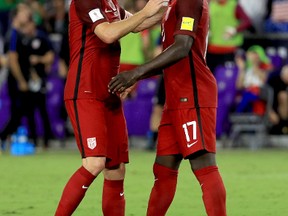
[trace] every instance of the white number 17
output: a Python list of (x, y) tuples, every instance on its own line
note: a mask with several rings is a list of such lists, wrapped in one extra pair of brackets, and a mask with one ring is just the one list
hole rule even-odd
[(188, 122), (182, 125), (182, 127), (183, 127), (187, 142), (190, 142), (191, 140), (189, 134), (188, 127), (191, 126), (192, 126), (192, 140), (196, 140), (197, 138), (196, 127), (197, 129), (196, 125), (196, 121), (191, 121), (189, 122)]

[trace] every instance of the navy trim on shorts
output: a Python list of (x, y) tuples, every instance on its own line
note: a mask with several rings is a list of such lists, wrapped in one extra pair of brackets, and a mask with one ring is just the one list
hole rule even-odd
[(77, 100), (73, 100), (73, 102), (75, 114), (76, 121), (78, 133), (79, 135), (79, 139), (81, 148), (81, 152), (82, 158), (85, 158), (86, 157), (85, 153), (84, 148), (82, 137), (80, 125), (78, 112), (77, 105)]
[(74, 94), (74, 98), (72, 99), (76, 100), (78, 96), (78, 92), (79, 88), (80, 80), (82, 69), (82, 65), (84, 57), (85, 46), (86, 40), (86, 30), (88, 28), (84, 25), (83, 24), (82, 31), (82, 45), (80, 51), (80, 55), (78, 65), (76, 81), (75, 85)]
[(198, 92), (196, 80), (196, 76), (193, 59), (192, 52), (190, 49), (189, 56), (189, 60), (190, 68), (192, 83), (193, 91), (194, 101), (194, 105), (196, 109), (197, 117), (199, 124), (199, 126), (201, 138), (203, 148), (206, 149), (205, 146), (204, 136), (203, 131), (201, 117), (199, 104), (198, 97)]

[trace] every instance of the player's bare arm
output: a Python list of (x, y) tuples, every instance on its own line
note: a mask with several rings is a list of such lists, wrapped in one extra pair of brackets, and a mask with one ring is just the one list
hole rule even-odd
[(120, 93), (134, 84), (139, 80), (143, 79), (159, 74), (160, 70), (172, 65), (180, 60), (184, 58), (189, 54), (191, 47), (193, 43), (193, 37), (186, 35), (175, 35), (175, 42), (171, 46), (166, 49), (159, 55), (152, 60), (130, 71), (125, 72), (117, 75), (118, 76), (113, 77), (108, 86), (110, 92), (115, 93), (117, 92)]
[[(142, 31), (151, 27), (160, 22), (168, 7), (165, 5), (164, 5), (156, 14), (145, 20), (140, 25), (135, 28), (132, 32), (136, 33)], [(165, 3), (165, 1), (163, 2)]]
[(94, 32), (103, 42), (108, 43), (112, 43), (124, 36), (133, 30), (147, 19), (151, 17), (157, 13), (163, 6), (163, 0), (149, 0), (145, 7), (140, 11), (136, 13), (132, 16), (126, 19), (111, 23), (107, 22), (104, 22), (100, 24), (95, 27)]

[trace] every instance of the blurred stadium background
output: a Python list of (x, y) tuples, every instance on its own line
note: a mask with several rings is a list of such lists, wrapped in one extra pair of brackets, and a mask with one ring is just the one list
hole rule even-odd
[[(24, 135), (15, 133), (11, 134), (5, 142), (1, 141), (0, 168), (1, 172), (0, 185), (0, 215), (52, 215), (60, 194), (61, 189), (74, 167), (78, 165), (79, 159), (72, 128), (63, 108), (63, 91), (65, 83), (65, 72), (61, 68), (62, 63), (68, 67), (67, 32), (67, 12), (69, 5), (69, 1), (61, 0), (1, 0), (0, 5), (0, 130), (1, 133), (11, 118), (11, 103), (8, 90), (7, 78), (9, 73), (8, 58), (11, 22), (11, 12), (21, 2), (26, 2), (31, 6), (36, 24), (41, 29), (46, 32), (51, 41), (55, 55), (55, 60), (47, 77), (46, 107), (52, 131), (48, 148), (42, 149), (43, 135), (43, 122), (38, 111), (35, 112), (36, 130), (40, 145), (31, 151), (20, 149), (12, 150), (13, 137)], [(220, 65), (213, 71), (218, 84), (217, 138), (218, 158), (224, 180), (227, 184), (228, 202), (228, 215), (237, 216), (249, 216), (288, 215), (288, 209), (286, 205), (288, 197), (287, 191), (288, 169), (287, 163), (288, 143), (288, 108), (286, 112), (286, 118), (278, 121), (271, 121), (270, 110), (277, 112), (277, 96), (272, 84), (272, 99), (265, 100), (265, 112), (260, 116), (254, 113), (246, 113), (242, 115), (234, 111), (239, 95), (236, 85), (238, 73), (238, 68), (234, 61), (227, 61)], [(131, 152), (131, 162), (128, 168), (126, 185), (127, 203), (127, 215), (144, 215), (152, 179), (152, 173), (151, 169), (154, 158), (154, 151), (145, 151), (151, 138), (151, 131), (150, 122), (158, 87), (159, 77), (140, 81), (133, 93), (123, 102), (124, 110), (127, 122)], [(268, 86), (274, 78), (279, 76), (284, 66), (288, 64), (288, 0), (263, 0), (253, 1), (239, 0), (238, 2), (251, 20), (252, 25), (243, 32), (243, 43), (237, 48), (237, 55), (243, 55), (253, 45), (262, 46), (272, 65), (267, 81)], [(180, 168), (185, 170), (180, 177), (178, 191), (171, 209), (168, 215), (204, 215), (204, 211), (201, 201), (196, 197), (201, 195), (195, 180), (193, 185), (186, 184), (192, 176), (186, 163)], [(127, 47), (124, 40), (122, 50), (128, 57), (127, 51), (135, 49), (140, 61), (128, 62), (123, 58), (121, 64), (134, 66), (142, 63), (154, 56), (159, 50), (159, 26), (133, 38), (136, 46), (131, 47), (131, 37)], [(88, 194), (95, 203), (85, 201), (74, 215), (92, 215), (101, 208), (95, 204), (102, 198), (95, 197), (93, 190), (89, 190)], [(120, 0), (121, 4), (126, 8), (131, 8), (136, 11), (141, 7), (141, 0)], [(26, 128), (28, 134), (24, 133), (25, 137), (29, 135), (29, 130), (26, 117), (24, 115), (19, 126)], [(100, 183), (96, 182), (94, 188), (100, 189)], [(288, 95), (288, 80), (285, 87)], [(288, 103), (287, 96), (286, 107)]]

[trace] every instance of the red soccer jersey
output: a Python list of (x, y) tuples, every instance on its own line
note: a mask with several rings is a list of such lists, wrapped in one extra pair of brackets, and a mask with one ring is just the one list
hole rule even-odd
[(99, 100), (105, 100), (115, 96), (108, 93), (108, 84), (112, 77), (118, 73), (119, 68), (120, 48), (120, 44), (118, 41), (111, 44), (107, 44), (102, 41), (94, 34), (94, 30), (97, 25), (103, 22), (113, 22), (125, 18), (125, 10), (119, 7), (117, 0), (72, 0), (70, 7), (69, 35), (70, 55), (70, 63), (64, 94), (64, 99), (95, 98)]
[(165, 49), (174, 43), (174, 36), (177, 34), (190, 35), (194, 40), (190, 54), (186, 57), (175, 64), (169, 67), (164, 70), (164, 75), (166, 94), (166, 109), (175, 109), (199, 107), (217, 107), (217, 90), (216, 81), (213, 75), (207, 66), (205, 58), (206, 54), (209, 23), (208, 5), (207, 0), (170, 0), (169, 6), (163, 20), (162, 25), (163, 47)]

